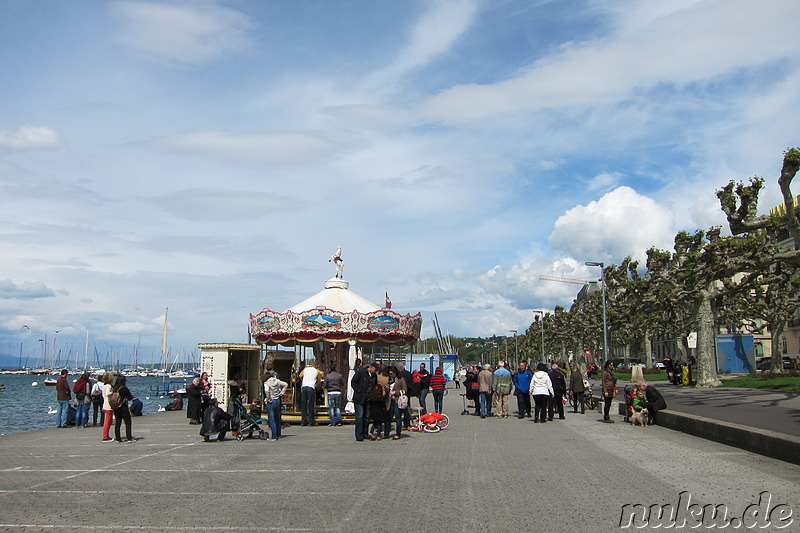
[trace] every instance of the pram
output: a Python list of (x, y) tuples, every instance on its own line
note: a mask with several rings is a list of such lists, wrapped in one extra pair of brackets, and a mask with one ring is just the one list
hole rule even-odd
[(636, 388), (635, 386), (627, 385), (624, 388), (625, 407), (624, 422), (629, 423), (631, 422), (631, 416), (633, 412), (633, 399), (632, 394)]
[(237, 440), (242, 441), (245, 437), (245, 433), (248, 433), (247, 437), (252, 438), (254, 434), (257, 430), (260, 440), (269, 440), (269, 433), (261, 428), (258, 423), (264, 419), (256, 420), (243, 405), (240, 397), (234, 397), (233, 401), (236, 411), (235, 420), (238, 420), (240, 424), (238, 429), (232, 431), (236, 436)]

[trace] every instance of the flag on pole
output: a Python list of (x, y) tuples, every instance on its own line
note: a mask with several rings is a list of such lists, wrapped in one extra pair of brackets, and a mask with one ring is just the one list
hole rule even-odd
[(386, 291), (385, 296), (385, 308), (390, 309), (391, 309), (392, 305), (392, 303), (388, 295), (388, 291)]

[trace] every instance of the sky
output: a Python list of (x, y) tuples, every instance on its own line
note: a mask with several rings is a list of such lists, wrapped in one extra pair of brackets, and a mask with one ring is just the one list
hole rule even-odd
[(170, 353), (194, 359), (198, 342), (247, 342), (248, 316), (265, 308), (282, 311), (319, 291), (335, 271), (328, 259), (341, 244), (349, 289), (380, 305), (387, 292), (397, 312), (423, 314), (423, 337), (433, 336), (431, 318), (436, 312), (443, 332), (459, 336), (511, 335), (528, 327), (536, 310), (571, 305), (579, 285), (540, 280), (541, 275), (596, 280), (600, 269), (583, 265), (588, 260), (617, 265), (627, 255), (643, 261), (648, 247), (670, 248), (675, 232), (726, 224), (714, 192), (732, 180), (765, 177), (760, 211), (781, 203), (777, 182), (784, 149), (800, 145), (800, 39), (793, 1), (722, 0), (624, 1), (493, 0), (294, 2), (233, 0), (68, 2), (8, 0), (0, 16), (0, 353), (82, 358), (88, 344), (104, 360), (137, 356), (140, 362), (158, 362), (167, 307)]

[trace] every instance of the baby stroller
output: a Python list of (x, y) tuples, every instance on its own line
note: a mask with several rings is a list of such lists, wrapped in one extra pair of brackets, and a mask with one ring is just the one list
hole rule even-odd
[(248, 433), (248, 438), (252, 438), (254, 434), (257, 430), (260, 440), (268, 440), (269, 436), (268, 432), (262, 429), (259, 425), (259, 421), (254, 418), (243, 405), (240, 397), (234, 397), (233, 402), (237, 413), (233, 420), (240, 420), (240, 425), (238, 429), (232, 432), (236, 435), (237, 440), (242, 441), (245, 437), (245, 433)]
[(631, 422), (631, 416), (633, 412), (633, 393), (636, 388), (635, 386), (627, 385), (624, 388), (625, 407), (624, 422), (629, 423)]

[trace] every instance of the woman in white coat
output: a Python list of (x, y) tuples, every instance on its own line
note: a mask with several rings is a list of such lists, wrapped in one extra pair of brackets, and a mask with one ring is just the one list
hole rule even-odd
[(534, 401), (534, 423), (546, 423), (547, 417), (547, 409), (548, 401), (554, 394), (552, 383), (547, 371), (547, 366), (543, 363), (539, 363), (532, 377), (529, 391)]

